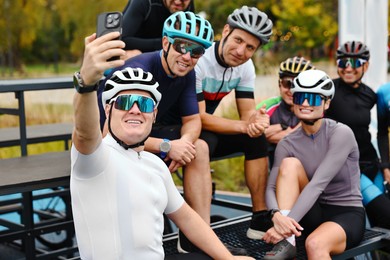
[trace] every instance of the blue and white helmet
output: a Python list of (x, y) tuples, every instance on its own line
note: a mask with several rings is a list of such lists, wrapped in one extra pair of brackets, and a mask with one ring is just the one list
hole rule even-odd
[(163, 28), (163, 36), (167, 36), (171, 38), (175, 38), (178, 37), (190, 40), (198, 43), (205, 47), (206, 49), (211, 46), (214, 40), (214, 33), (211, 24), (204, 18), (189, 11), (186, 12), (180, 11), (174, 13), (165, 20)]

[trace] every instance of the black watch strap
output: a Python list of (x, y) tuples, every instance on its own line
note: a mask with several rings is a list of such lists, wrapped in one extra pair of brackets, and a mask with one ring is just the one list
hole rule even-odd
[(271, 221), (272, 219), (275, 213), (276, 215), (277, 212), (281, 212), (280, 211), (279, 209), (272, 209), (271, 211), (270, 218), (271, 216)]
[(88, 93), (95, 91), (97, 91), (99, 86), (97, 82), (95, 85), (89, 86), (85, 86), (81, 77), (80, 72), (75, 72), (73, 78), (73, 83), (75, 88), (77, 92), (81, 94)]

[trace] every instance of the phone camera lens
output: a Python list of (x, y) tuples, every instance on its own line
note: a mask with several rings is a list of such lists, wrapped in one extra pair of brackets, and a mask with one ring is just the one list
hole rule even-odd
[(109, 14), (107, 17), (106, 21), (108, 29), (109, 28), (114, 28), (118, 26), (119, 24), (119, 20), (120, 18), (118, 14)]

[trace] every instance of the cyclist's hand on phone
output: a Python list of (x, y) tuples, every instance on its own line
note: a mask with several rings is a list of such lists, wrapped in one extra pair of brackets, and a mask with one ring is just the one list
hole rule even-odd
[(85, 47), (82, 65), (80, 71), (85, 85), (93, 85), (97, 83), (103, 76), (104, 71), (111, 68), (118, 67), (124, 65), (124, 60), (119, 59), (119, 60), (108, 61), (109, 58), (115, 56), (124, 56), (125, 52), (123, 49), (126, 44), (122, 41), (117, 39), (120, 34), (119, 32), (112, 32), (97, 38), (95, 33), (85, 38)]

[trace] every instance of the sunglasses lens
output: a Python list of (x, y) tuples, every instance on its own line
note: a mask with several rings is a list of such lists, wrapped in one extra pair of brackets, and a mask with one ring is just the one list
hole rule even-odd
[(191, 57), (194, 58), (199, 58), (203, 55), (205, 51), (204, 47), (198, 44), (183, 40), (184, 39), (175, 39), (173, 42), (173, 48), (178, 52), (182, 54), (185, 54), (189, 52)]
[(338, 59), (337, 62), (338, 67), (341, 68), (345, 69), (346, 68), (349, 66), (354, 69), (361, 67), (365, 62), (364, 60), (357, 58), (344, 58), (342, 59)]
[(286, 89), (291, 89), (292, 85), (293, 84), (291, 79), (282, 79), (281, 82), (282, 87), (284, 87)]
[(293, 103), (298, 105), (302, 105), (306, 99), (308, 102), (309, 106), (320, 106), (322, 103), (323, 98), (320, 94), (314, 93), (306, 93), (298, 92), (293, 94)]
[(115, 103), (115, 107), (116, 109), (128, 111), (129, 110), (133, 107), (134, 103), (137, 103), (139, 110), (144, 113), (149, 113), (153, 112), (155, 106), (155, 102), (152, 98), (139, 95), (121, 95), (116, 98)]
[(355, 67), (353, 68), (357, 68), (361, 67), (364, 63), (364, 61), (363, 63), (361, 59), (355, 59), (355, 62), (353, 63)]

